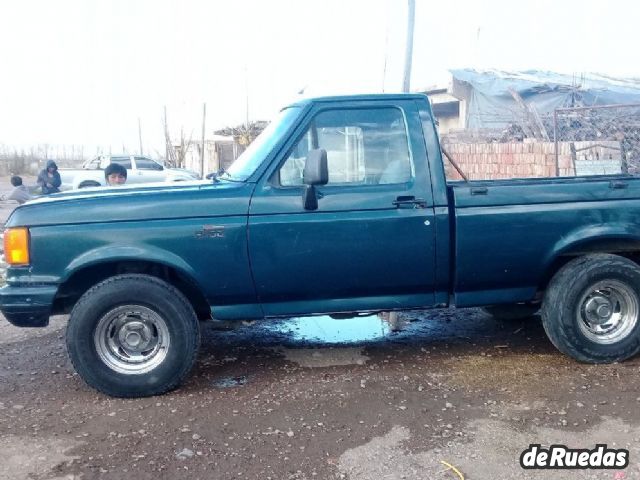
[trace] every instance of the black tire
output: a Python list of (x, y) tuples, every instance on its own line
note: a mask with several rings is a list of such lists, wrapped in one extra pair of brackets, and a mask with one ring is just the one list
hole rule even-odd
[(573, 260), (564, 266), (552, 279), (545, 293), (542, 311), (542, 320), (543, 326), (551, 342), (562, 352), (581, 362), (590, 363), (609, 363), (625, 360), (637, 354), (640, 350), (640, 322), (638, 318), (640, 310), (640, 269), (637, 264), (623, 257), (609, 254), (592, 254)]
[(525, 320), (530, 318), (538, 313), (540, 309), (540, 303), (523, 303), (521, 304), (515, 304), (495, 305), (481, 308), (483, 311), (498, 320), (508, 322), (513, 322)]
[(82, 182), (78, 187), (80, 189), (86, 188), (97, 187), (101, 186), (101, 184), (97, 182), (93, 181), (84, 181), (86, 182)]
[(197, 354), (200, 340), (199, 324), (195, 312), (183, 294), (171, 285), (155, 277), (141, 274), (125, 274), (109, 278), (95, 285), (82, 296), (71, 312), (66, 334), (68, 352), (75, 369), (88, 385), (108, 395), (116, 397), (141, 397), (161, 394), (176, 388), (191, 370)]

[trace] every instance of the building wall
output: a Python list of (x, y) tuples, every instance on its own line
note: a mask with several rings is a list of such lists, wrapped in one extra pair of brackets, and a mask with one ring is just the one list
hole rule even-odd
[[(519, 143), (477, 143), (473, 144), (453, 143), (444, 144), (445, 148), (470, 180), (482, 180), (537, 177), (556, 177), (555, 143), (551, 142), (521, 142)], [(560, 176), (615, 174), (622, 172), (622, 162), (619, 142), (609, 141), (605, 142), (560, 142), (558, 159)], [(462, 178), (446, 159), (444, 159), (446, 176), (450, 180), (461, 180)]]
[(438, 122), (438, 131), (440, 135), (444, 135), (452, 131), (463, 129), (466, 127), (466, 101), (454, 96), (446, 89), (438, 89), (434, 90), (427, 90), (419, 92), (426, 94), (431, 102), (432, 110)]
[[(246, 148), (241, 145), (239, 145), (232, 140), (209, 140), (205, 142), (205, 156), (204, 175), (218, 171), (222, 168), (226, 169)], [(200, 153), (201, 143), (192, 143), (189, 148), (185, 157), (185, 168), (201, 173), (201, 157)]]
[(460, 118), (457, 116), (436, 116), (438, 123), (438, 131), (440, 135), (445, 135), (452, 131), (460, 128)]

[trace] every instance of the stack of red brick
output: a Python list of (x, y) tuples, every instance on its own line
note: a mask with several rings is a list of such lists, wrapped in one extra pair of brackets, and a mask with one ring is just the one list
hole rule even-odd
[[(445, 147), (466, 175), (473, 180), (486, 180), (511, 178), (556, 177), (556, 165), (555, 144), (551, 142), (525, 142), (516, 143), (478, 143), (474, 144), (452, 143), (445, 143)], [(560, 142), (558, 146), (558, 170), (559, 176), (576, 176), (576, 157), (581, 158), (575, 152), (575, 148), (579, 145), (585, 159), (597, 150), (602, 151), (602, 147), (595, 147), (604, 143), (611, 143), (614, 150), (620, 144), (616, 142), (575, 142), (573, 156), (570, 142)], [(445, 160), (447, 178), (451, 180), (461, 180), (460, 176), (450, 164)], [(592, 143), (594, 148), (589, 148)]]

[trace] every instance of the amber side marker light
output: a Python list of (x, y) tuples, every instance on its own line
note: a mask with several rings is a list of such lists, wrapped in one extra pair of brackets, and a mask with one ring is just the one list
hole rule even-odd
[(29, 233), (27, 228), (21, 227), (17, 228), (9, 228), (4, 231), (4, 252), (5, 260), (8, 264), (13, 266), (26, 265), (30, 264), (29, 249)]

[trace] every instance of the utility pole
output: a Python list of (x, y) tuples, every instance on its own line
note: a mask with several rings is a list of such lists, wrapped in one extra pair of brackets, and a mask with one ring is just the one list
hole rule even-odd
[(140, 155), (143, 155), (142, 135), (141, 132), (141, 122), (140, 117), (138, 117), (138, 121), (139, 139), (139, 149)]
[(202, 131), (201, 157), (201, 177), (204, 178), (205, 174), (205, 133), (206, 111), (206, 101), (203, 105)]
[(415, 9), (415, 0), (408, 0), (408, 11), (407, 34), (405, 52), (405, 60), (403, 84), (402, 92), (410, 92), (410, 81), (412, 65), (413, 35), (414, 31)]
[[(404, 73), (402, 91), (406, 93), (410, 92), (410, 82), (412, 63), (413, 37), (415, 14), (415, 0), (408, 0), (407, 32), (405, 51), (405, 58)], [(393, 311), (389, 313), (389, 319), (388, 321), (391, 331), (399, 331), (398, 312)]]
[(385, 83), (386, 79), (387, 63), (388, 51), (389, 29), (388, 21), (387, 19), (387, 24), (385, 36), (385, 40), (384, 61), (383, 69), (382, 86), (382, 91), (384, 94), (385, 90)]

